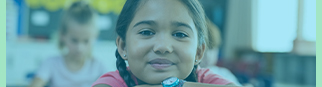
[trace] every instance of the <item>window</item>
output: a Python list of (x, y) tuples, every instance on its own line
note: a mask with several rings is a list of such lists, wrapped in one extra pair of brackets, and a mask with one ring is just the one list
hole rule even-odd
[(314, 42), (316, 41), (316, 0), (303, 0), (303, 22), (302, 20), (303, 25), (301, 29), (302, 29), (303, 32), (301, 32), (302, 34), (302, 36), (305, 41), (309, 41)]
[(254, 50), (256, 50), (260, 52), (288, 52), (292, 51), (293, 45), (293, 40), (295, 40), (296, 36), (298, 13), (298, 0), (253, 0), (253, 16), (252, 18), (253, 26), (252, 35), (253, 33), (252, 43)]

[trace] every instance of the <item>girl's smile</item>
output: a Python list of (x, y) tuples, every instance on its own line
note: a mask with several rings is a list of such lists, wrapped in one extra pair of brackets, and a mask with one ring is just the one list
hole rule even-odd
[(171, 61), (163, 58), (156, 58), (158, 59), (154, 59), (148, 62), (149, 66), (150, 64), (151, 66), (159, 71), (165, 71), (163, 70), (174, 65), (176, 64)]

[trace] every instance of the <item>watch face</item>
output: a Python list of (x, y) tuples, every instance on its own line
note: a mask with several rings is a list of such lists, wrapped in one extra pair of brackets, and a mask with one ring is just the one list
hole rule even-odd
[(174, 77), (172, 77), (164, 81), (163, 82), (164, 85), (170, 85), (176, 82), (178, 78)]

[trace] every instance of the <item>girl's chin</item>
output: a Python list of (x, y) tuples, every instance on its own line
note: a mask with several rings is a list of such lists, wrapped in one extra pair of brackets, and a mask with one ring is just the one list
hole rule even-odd
[(150, 79), (146, 81), (143, 81), (147, 84), (152, 85), (160, 85), (163, 80), (164, 79)]
[(144, 82), (148, 84), (155, 85), (157, 85), (161, 84), (162, 81), (170, 77), (174, 77), (173, 74), (167, 73), (160, 73), (156, 74), (156, 73), (152, 75), (151, 75), (147, 78), (144, 79)]

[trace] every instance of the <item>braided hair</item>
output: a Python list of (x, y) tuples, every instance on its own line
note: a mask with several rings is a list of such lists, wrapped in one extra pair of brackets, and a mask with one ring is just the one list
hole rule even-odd
[(118, 70), (120, 75), (123, 79), (127, 85), (129, 87), (135, 86), (136, 85), (132, 78), (131, 77), (130, 71), (129, 73), (127, 70), (127, 69), (125, 61), (120, 55), (116, 49), (115, 55), (117, 59), (116, 64), (116, 66)]

